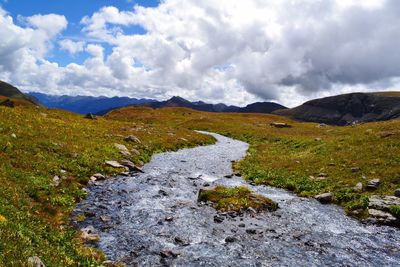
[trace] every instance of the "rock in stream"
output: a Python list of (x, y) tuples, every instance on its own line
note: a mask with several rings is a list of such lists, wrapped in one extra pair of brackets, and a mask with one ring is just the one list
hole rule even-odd
[[(89, 187), (89, 197), (79, 204), (74, 214), (95, 214), (77, 225), (80, 229), (93, 225), (100, 237), (97, 246), (102, 249), (111, 261), (124, 263), (128, 266), (398, 266), (400, 259), (400, 231), (396, 228), (363, 224), (356, 220), (346, 216), (342, 208), (332, 205), (322, 205), (317, 200), (300, 198), (284, 190), (263, 186), (254, 186), (247, 184), (241, 177), (232, 176), (231, 161), (237, 161), (245, 155), (248, 144), (218, 135), (211, 134), (218, 140), (217, 144), (155, 155), (143, 169), (144, 173), (102, 181), (100, 185)], [(218, 185), (233, 186), (246, 185), (256, 193), (264, 195), (279, 203), (279, 208), (276, 212), (262, 213), (240, 213), (237, 217), (226, 214), (220, 214), (209, 205), (197, 202), (198, 191), (206, 184), (213, 186)], [(215, 216), (224, 218), (215, 221)]]

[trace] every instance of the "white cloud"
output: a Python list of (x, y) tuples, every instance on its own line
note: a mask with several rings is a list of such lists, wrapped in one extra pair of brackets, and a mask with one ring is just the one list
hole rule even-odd
[(64, 39), (58, 42), (61, 50), (63, 50), (67, 51), (72, 55), (74, 55), (80, 52), (84, 51), (85, 42), (83, 41), (75, 41), (68, 39)]
[[(86, 51), (89, 55), (82, 65), (72, 63), (63, 68), (46, 60), (46, 55), (67, 23), (63, 16), (53, 15), (39, 15), (27, 18), (27, 27), (16, 26), (9, 15), (0, 9), (0, 35), (3, 39), (0, 45), (0, 76), (25, 88), (54, 93), (106, 95), (123, 95), (162, 98), (178, 95), (194, 100), (243, 104), (262, 99), (275, 100), (288, 105), (294, 105), (310, 98), (353, 91), (375, 91), (379, 89), (398, 89), (396, 85), (400, 79), (400, 56), (398, 49), (400, 42), (400, 2), (393, 0), (370, 0), (358, 1), (326, 0), (322, 1), (306, 0), (287, 1), (259, 0), (202, 0), (164, 0), (158, 7), (148, 8), (137, 6), (132, 10), (119, 10), (114, 7), (105, 7), (81, 20), (82, 32), (87, 38), (95, 39), (98, 44), (78, 42), (66, 39), (59, 42), (59, 47), (73, 54)], [(146, 30), (146, 34), (128, 34), (127, 28), (138, 26)], [(107, 53), (103, 46), (112, 46), (111, 52)]]

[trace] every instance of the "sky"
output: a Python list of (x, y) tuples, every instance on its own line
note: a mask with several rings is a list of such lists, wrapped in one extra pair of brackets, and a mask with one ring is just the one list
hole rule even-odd
[(10, 83), (25, 91), (33, 91), (57, 95), (126, 96), (140, 98), (166, 99), (176, 95), (194, 101), (201, 100), (212, 103), (222, 103), (242, 105), (258, 101), (274, 101), (292, 107), (310, 99), (349, 92), (390, 91), (400, 91), (400, 1), (396, 0), (166, 0), (159, 1), (155, 0), (56, 0), (0, 0), (0, 79)]

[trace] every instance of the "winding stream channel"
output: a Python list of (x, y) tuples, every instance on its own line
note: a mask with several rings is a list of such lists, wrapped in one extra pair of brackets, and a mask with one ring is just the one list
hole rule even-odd
[[(334, 205), (323, 205), (313, 199), (300, 198), (284, 190), (263, 186), (254, 186), (247, 184), (241, 177), (222, 178), (232, 173), (231, 162), (243, 158), (248, 148), (248, 144), (208, 132), (218, 140), (217, 144), (155, 155), (150, 162), (143, 167), (144, 173), (136, 174), (130, 177), (117, 177), (88, 188), (89, 192), (88, 198), (79, 204), (75, 212), (79, 213), (92, 214), (83, 222), (79, 223), (79, 227), (93, 226), (101, 237), (97, 245), (114, 262), (124, 262), (128, 266), (400, 266), (400, 231), (395, 228), (362, 224), (358, 221), (346, 216), (341, 208)], [(275, 212), (256, 214), (249, 212), (235, 216), (226, 213), (222, 222), (214, 222), (214, 216), (218, 214), (211, 206), (197, 203), (197, 196), (200, 188), (218, 184), (229, 186), (245, 185), (255, 192), (266, 196), (278, 202), (280, 208)]]

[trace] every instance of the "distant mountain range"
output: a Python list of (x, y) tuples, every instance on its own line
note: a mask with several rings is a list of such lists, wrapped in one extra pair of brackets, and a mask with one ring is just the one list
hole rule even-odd
[(342, 125), (348, 125), (354, 123), (378, 121), (381, 121), (393, 119), (400, 119), (400, 92), (381, 92), (379, 93), (355, 93), (339, 95), (335, 96), (312, 100), (292, 109), (281, 110), (273, 112), (274, 114), (287, 116), (300, 121), (317, 122), (329, 124)]
[(158, 101), (150, 99), (140, 99), (124, 97), (114, 97), (110, 98), (104, 97), (78, 96), (56, 96), (33, 92), (28, 94), (38, 99), (40, 103), (47, 107), (62, 109), (82, 114), (92, 113), (99, 115), (103, 115), (112, 110), (129, 106), (144, 106), (153, 108), (174, 107), (185, 107), (201, 111), (214, 112), (237, 112), (260, 113), (270, 113), (273, 111), (280, 109), (287, 109), (284, 106), (270, 102), (260, 102), (249, 105), (245, 107), (230, 106), (223, 104), (208, 104), (201, 101), (195, 102), (191, 102), (183, 98), (175, 96), (168, 100), (164, 101)]
[(24, 100), (34, 104), (41, 104), (46, 107), (62, 109), (82, 114), (92, 113), (99, 115), (103, 115), (112, 110), (129, 106), (144, 106), (153, 108), (174, 107), (184, 107), (200, 111), (215, 112), (258, 113), (270, 113), (289, 117), (299, 121), (316, 122), (338, 125), (348, 125), (354, 123), (380, 121), (395, 119), (400, 119), (400, 92), (356, 93), (346, 94), (312, 100), (305, 103), (297, 107), (289, 109), (279, 104), (271, 102), (258, 102), (243, 107), (221, 104), (209, 104), (201, 101), (191, 102), (183, 98), (175, 96), (168, 100), (164, 101), (158, 101), (150, 99), (140, 99), (124, 97), (114, 97), (68, 96), (56, 96), (39, 93), (34, 93), (24, 94), (15, 87), (7, 83), (0, 81), (0, 96), (12, 99)]
[(105, 111), (110, 110), (116, 109), (125, 106), (132, 105), (155, 102), (155, 100), (147, 99), (140, 99), (125, 97), (112, 97), (110, 98), (102, 96), (98, 97), (86, 96), (70, 96), (64, 95), (60, 96), (43, 94), (43, 93), (32, 92), (27, 94), (32, 96), (39, 100), (41, 104), (49, 108), (56, 108), (66, 110), (77, 113), (83, 114), (92, 113), (94, 114), (105, 113)]

